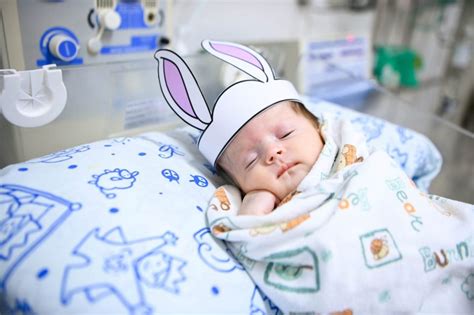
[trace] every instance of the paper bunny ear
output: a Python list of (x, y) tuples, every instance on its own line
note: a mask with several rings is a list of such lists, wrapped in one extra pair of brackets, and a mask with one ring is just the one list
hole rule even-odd
[(187, 123), (196, 128), (202, 130), (206, 129), (208, 125), (212, 120), (210, 112), (196, 80), (186, 63), (178, 55), (171, 51), (163, 49), (159, 50), (155, 53), (155, 58), (158, 62), (158, 75), (162, 92), (166, 100), (174, 112)]
[(245, 46), (234, 43), (205, 40), (202, 43), (203, 48), (211, 54), (215, 56), (245, 72), (259, 81), (266, 82), (274, 80), (273, 70), (267, 61), (257, 52)]

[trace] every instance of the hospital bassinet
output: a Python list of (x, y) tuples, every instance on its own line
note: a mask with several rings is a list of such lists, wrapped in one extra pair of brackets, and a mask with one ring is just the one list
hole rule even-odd
[[(213, 167), (204, 160), (196, 149), (197, 131), (179, 124), (164, 103), (158, 87), (155, 62), (147, 61), (132, 64), (111, 64), (94, 68), (70, 68), (62, 70), (66, 85), (81, 87), (70, 90), (73, 102), (68, 103), (68, 110), (53, 124), (32, 130), (3, 128), (5, 136), (21, 137), (25, 147), (36, 145), (46, 155), (39, 157), (29, 156), (27, 161), (6, 166), (0, 171), (0, 287), (2, 295), (1, 313), (48, 314), (100, 314), (222, 313), (277, 314), (278, 310), (258, 289), (223, 244), (215, 240), (206, 226), (204, 211), (216, 187), (223, 183)], [(364, 99), (363, 105), (356, 108), (362, 113), (308, 96), (308, 107), (317, 114), (327, 110), (346, 118), (363, 131), (372, 145), (387, 150), (421, 188), (436, 194), (473, 203), (472, 187), (466, 184), (472, 181), (474, 169), (471, 164), (474, 141), (472, 135), (434, 116), (419, 112), (396, 97), (375, 87)], [(209, 78), (212, 61), (201, 62), (200, 56), (190, 56), (198, 75)], [(221, 88), (215, 81), (202, 79), (208, 97), (213, 99)], [(88, 81), (92, 70), (102, 84)], [(63, 149), (53, 153), (46, 140)], [(115, 136), (96, 141), (104, 132)]]

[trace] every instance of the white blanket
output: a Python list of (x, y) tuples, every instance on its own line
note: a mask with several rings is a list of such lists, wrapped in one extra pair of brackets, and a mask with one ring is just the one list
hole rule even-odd
[(237, 188), (227, 185), (217, 189), (207, 211), (207, 219), (213, 235), (228, 242), (230, 248), (257, 285), (284, 313), (305, 312), (351, 312), (357, 314), (399, 312), (474, 313), (474, 206), (422, 193), (386, 153), (379, 151), (369, 154), (362, 138), (344, 122), (325, 119), (322, 127), (325, 146), (313, 168), (294, 193), (270, 214), (263, 216), (237, 216), (242, 196)]

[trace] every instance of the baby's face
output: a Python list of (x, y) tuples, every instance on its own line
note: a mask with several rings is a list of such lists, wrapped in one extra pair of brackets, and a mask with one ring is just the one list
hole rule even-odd
[(241, 129), (220, 158), (219, 163), (232, 177), (245, 193), (255, 190), (268, 190), (281, 200), (287, 195), (295, 190), (298, 185), (309, 172), (319, 156), (323, 146), (323, 141), (314, 123), (302, 114), (295, 111), (290, 102), (286, 101), (277, 104), (264, 111), (250, 121)]

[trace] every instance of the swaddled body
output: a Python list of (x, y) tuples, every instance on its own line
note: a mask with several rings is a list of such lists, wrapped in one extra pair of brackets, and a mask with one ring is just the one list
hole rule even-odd
[(474, 206), (421, 193), (393, 160), (384, 152), (368, 153), (362, 138), (344, 122), (325, 120), (321, 129), (325, 144), (316, 162), (308, 174), (284, 203), (267, 215), (238, 215), (242, 200), (238, 189), (232, 186), (219, 187), (219, 195), (225, 195), (229, 203), (228, 209), (222, 209), (216, 197), (211, 202), (207, 214), (209, 224), (214, 235), (226, 241), (232, 251), (264, 293), (284, 312), (332, 312), (348, 310), (358, 313), (415, 312), (454, 312), (470, 314), (474, 311)]

